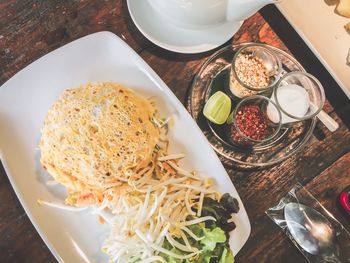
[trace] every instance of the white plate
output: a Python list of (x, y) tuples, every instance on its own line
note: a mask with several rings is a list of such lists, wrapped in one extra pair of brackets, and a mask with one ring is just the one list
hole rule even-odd
[(171, 151), (185, 151), (187, 155), (185, 166), (194, 168), (201, 173), (216, 179), (218, 189), (222, 192), (228, 192), (239, 200), (240, 210), (235, 219), (237, 227), (232, 233), (230, 244), (235, 254), (239, 251), (246, 241), (250, 233), (250, 225), (248, 217), (239, 196), (221, 163), (202, 133), (180, 102), (166, 85), (156, 74), (127, 44), (110, 32), (100, 32), (82, 38), (64, 46), (46, 55), (23, 69), (0, 88), (0, 156), (11, 183), (21, 203), (35, 227), (47, 245), (58, 260), (66, 262), (107, 262), (107, 257), (99, 250), (103, 240), (108, 233), (108, 227), (99, 225), (95, 216), (91, 215), (89, 211), (75, 213), (37, 205), (37, 198), (53, 201), (63, 201), (65, 196), (65, 189), (61, 186), (47, 187), (45, 181), (51, 178), (41, 167), (39, 161), (40, 153), (37, 149), (42, 124), (47, 111), (50, 106), (57, 98), (63, 89), (80, 85), (89, 81), (110, 81), (122, 83), (148, 96), (155, 96), (158, 100), (158, 107), (161, 114), (174, 116), (175, 125), (170, 134), (172, 146)]
[(291, 24), (330, 73), (350, 99), (350, 66), (346, 64), (346, 60), (350, 47), (350, 35), (345, 31), (344, 26), (350, 19), (338, 15), (334, 13), (335, 6), (328, 6), (324, 0), (291, 0), (293, 1), (286, 0), (276, 5)]
[(226, 23), (200, 30), (188, 29), (177, 26), (173, 24), (155, 11), (153, 9), (149, 4), (147, 0), (127, 0), (127, 3), (130, 14), (135, 24), (145, 37), (157, 45), (165, 49), (181, 53), (199, 53), (214, 49), (229, 40), (240, 27), (242, 23)]

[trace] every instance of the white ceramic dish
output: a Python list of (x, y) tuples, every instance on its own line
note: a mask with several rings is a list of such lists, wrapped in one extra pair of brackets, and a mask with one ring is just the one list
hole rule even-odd
[(344, 26), (350, 19), (338, 15), (334, 13), (335, 6), (328, 6), (324, 0), (294, 0), (292, 1), (286, 0), (276, 5), (291, 24), (322, 63), (327, 69), (348, 97), (350, 98), (350, 66), (346, 64), (346, 60), (350, 47), (350, 35), (345, 31)]
[(181, 53), (199, 53), (211, 50), (223, 44), (230, 39), (239, 28), (242, 23), (231, 23), (229, 22), (215, 26), (209, 27), (202, 30), (196, 29), (191, 29), (183, 28), (174, 24), (163, 16), (154, 11), (146, 0), (127, 0), (129, 12), (135, 24), (142, 34), (152, 42), (161, 47), (168, 50)]
[(41, 198), (51, 201), (63, 202), (65, 195), (65, 189), (60, 186), (48, 186), (44, 183), (51, 178), (41, 167), (39, 161), (40, 153), (37, 149), (42, 124), (47, 111), (63, 89), (80, 85), (89, 81), (110, 81), (122, 83), (147, 96), (156, 96), (159, 110), (163, 115), (170, 115), (174, 117), (175, 125), (170, 134), (172, 152), (184, 151), (187, 155), (186, 160), (182, 165), (194, 168), (200, 173), (212, 177), (216, 180), (218, 191), (230, 193), (240, 201), (240, 211), (235, 217), (236, 228), (232, 233), (230, 244), (235, 255), (239, 251), (246, 241), (250, 233), (250, 225), (248, 217), (236, 190), (219, 160), (202, 133), (180, 102), (166, 85), (146, 63), (126, 44), (111, 32), (100, 32), (82, 38), (64, 46), (46, 55), (23, 69), (3, 85), (0, 89), (0, 156), (11, 183), (21, 203), (35, 227), (59, 262), (107, 262), (107, 257), (99, 250), (102, 242), (108, 232), (108, 227), (99, 225), (95, 216), (86, 211), (76, 213), (38, 205), (36, 199)]

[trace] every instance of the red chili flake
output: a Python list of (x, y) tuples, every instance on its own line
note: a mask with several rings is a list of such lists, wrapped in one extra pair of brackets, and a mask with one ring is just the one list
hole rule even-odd
[[(260, 110), (259, 106), (253, 105), (247, 105), (241, 107), (237, 113), (235, 117), (237, 126), (242, 134), (250, 138), (256, 140), (262, 140), (266, 138), (269, 134), (268, 125), (268, 119), (265, 113)], [(240, 143), (246, 143), (247, 141), (241, 136), (239, 134), (233, 125), (231, 128), (231, 137), (233, 141)]]
[(248, 145), (250, 144), (248, 140), (247, 140), (239, 134), (237, 130), (234, 125), (232, 125), (230, 131), (230, 136), (232, 141), (239, 144), (244, 145)]

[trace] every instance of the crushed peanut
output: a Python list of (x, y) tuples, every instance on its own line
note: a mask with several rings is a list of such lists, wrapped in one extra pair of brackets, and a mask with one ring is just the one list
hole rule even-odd
[[(255, 89), (262, 89), (266, 88), (269, 84), (270, 78), (269, 80), (269, 75), (268, 71), (263, 62), (260, 58), (255, 57), (251, 54), (239, 54), (235, 61), (235, 69), (236, 75), (239, 80), (246, 85)], [(230, 87), (233, 94), (241, 98), (252, 95), (257, 94), (257, 92), (246, 88), (239, 84), (233, 75), (231, 70), (230, 79)]]

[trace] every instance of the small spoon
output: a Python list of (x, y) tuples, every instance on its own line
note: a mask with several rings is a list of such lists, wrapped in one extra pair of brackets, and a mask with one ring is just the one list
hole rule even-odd
[(288, 203), (284, 209), (284, 214), (288, 229), (295, 240), (302, 248), (310, 254), (330, 258), (330, 262), (340, 262), (335, 255), (335, 250), (336, 251), (334, 242), (335, 236), (335, 232), (329, 220), (323, 215), (311, 207), (296, 203)]
[[(319, 120), (326, 126), (326, 128), (332, 132), (336, 131), (339, 127), (339, 124), (329, 115), (323, 110), (322, 110), (316, 115)], [(317, 108), (314, 104), (310, 103), (310, 107), (318, 109)]]
[(322, 110), (316, 115), (321, 122), (332, 132), (336, 131), (339, 127), (339, 124), (329, 115), (324, 111)]

